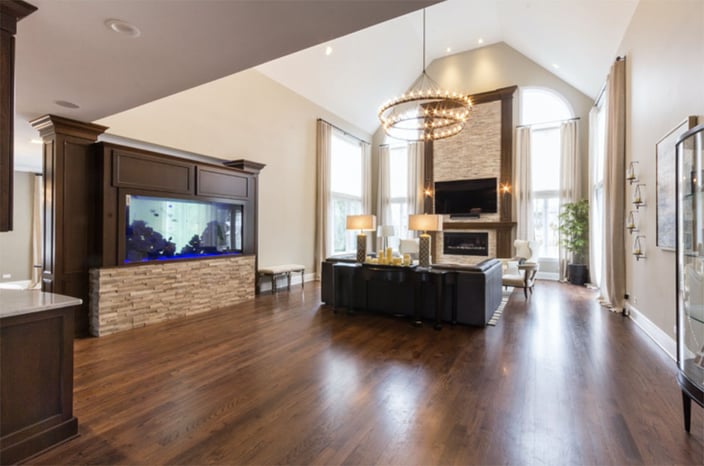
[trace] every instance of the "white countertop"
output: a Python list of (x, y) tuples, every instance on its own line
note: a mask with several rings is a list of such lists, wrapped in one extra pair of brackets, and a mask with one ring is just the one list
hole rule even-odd
[(44, 292), (37, 290), (12, 290), (0, 289), (0, 318), (27, 314), (83, 304), (81, 299), (58, 294)]

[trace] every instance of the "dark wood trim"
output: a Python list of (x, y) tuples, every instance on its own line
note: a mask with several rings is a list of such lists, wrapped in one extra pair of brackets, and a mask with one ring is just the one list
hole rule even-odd
[[(500, 186), (507, 185), (511, 190), (513, 186), (513, 96), (516, 86), (512, 86), (511, 93), (505, 92), (501, 92), (501, 145), (500, 178), (499, 180)], [(511, 191), (504, 193), (498, 193), (501, 197), (500, 202), (501, 206), (500, 215), (500, 220), (504, 222), (512, 221), (512, 198)]]
[(516, 226), (516, 222), (510, 221), (506, 222), (502, 221), (498, 222), (484, 222), (479, 221), (475, 222), (447, 222), (443, 223), (443, 230), (475, 230), (498, 229), (510, 229)]
[(42, 138), (51, 138), (59, 134), (65, 136), (70, 136), (95, 141), (99, 135), (106, 131), (109, 127), (90, 123), (83, 122), (55, 115), (48, 114), (35, 119), (29, 122), (39, 133)]
[(89, 290), (88, 269), (99, 264), (100, 260), (98, 253), (100, 242), (97, 214), (100, 210), (97, 181), (99, 164), (94, 142), (108, 128), (52, 115), (45, 115), (29, 122), (40, 134), (44, 141), (44, 226), (42, 287), (43, 291), (58, 293), (83, 299), (83, 304), (75, 309), (75, 336), (87, 336), (89, 328)]
[[(259, 256), (258, 247), (258, 229), (259, 216), (258, 212), (259, 202), (259, 174), (266, 165), (265, 164), (243, 159), (238, 159), (223, 163), (228, 167), (242, 170), (253, 175), (251, 189), (251, 201), (253, 208), (251, 214), (251, 227), (244, 233), (252, 238), (248, 240), (252, 246), (252, 252), (255, 256), (255, 262), (254, 266), (255, 274), (258, 269), (258, 260)], [(259, 295), (259, 287), (255, 285), (255, 293)], [(255, 275), (255, 283), (258, 281)]]
[(230, 168), (234, 168), (248, 172), (254, 174), (258, 174), (267, 165), (265, 164), (256, 162), (248, 160), (242, 159), (238, 159), (230, 161), (226, 162), (222, 164)]
[(423, 190), (430, 189), (432, 193), (431, 197), (424, 194), (424, 213), (428, 214), (434, 212), (434, 171), (433, 144), (432, 140), (424, 143), (424, 183)]
[(14, 99), (15, 93), (14, 78), (15, 56), (15, 36), (17, 29), (17, 22), (37, 10), (35, 6), (20, 0), (1, 0), (0, 5), (0, 232), (11, 231), (13, 226), (14, 154), (14, 124), (15, 104)]
[(474, 105), (500, 100), (512, 99), (515, 92), (519, 87), (515, 85), (490, 91), (474, 94), (470, 96), (472, 105)]

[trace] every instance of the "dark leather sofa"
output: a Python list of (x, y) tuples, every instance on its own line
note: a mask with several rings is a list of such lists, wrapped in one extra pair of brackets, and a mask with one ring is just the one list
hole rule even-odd
[[(412, 316), (419, 300), (422, 304), (419, 312), (424, 320), (434, 320), (436, 306), (434, 285), (430, 283), (421, 284), (421, 292), (414, 291), (407, 278), (383, 280), (368, 280), (368, 274), (360, 264), (354, 265), (354, 259), (346, 256), (328, 258), (322, 265), (321, 288), (321, 300), (327, 304), (334, 305), (336, 296), (334, 282), (336, 273), (338, 282), (338, 306), (380, 312), (396, 315)], [(443, 292), (444, 304), (440, 317), (442, 321), (477, 326), (485, 326), (500, 304), (502, 296), (501, 287), (502, 269), (500, 260), (491, 258), (472, 266), (451, 264), (433, 264), (432, 269), (446, 272)], [(337, 272), (333, 264), (346, 264), (337, 268)]]

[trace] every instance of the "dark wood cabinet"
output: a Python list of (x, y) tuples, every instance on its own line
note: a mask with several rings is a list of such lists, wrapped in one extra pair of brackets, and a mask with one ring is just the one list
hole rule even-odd
[(95, 142), (107, 127), (51, 115), (46, 115), (31, 121), (32, 126), (38, 130), (44, 142), (44, 231), (43, 290), (81, 298), (83, 302), (75, 311), (75, 330), (77, 336), (87, 336), (89, 332), (89, 269), (123, 265), (125, 256), (125, 208), (127, 195), (135, 195), (238, 204), (242, 206), (242, 254), (257, 255), (257, 200), (258, 174), (264, 165), (244, 160), (228, 162), (197, 154), (177, 156), (105, 142)]
[(178, 194), (194, 194), (194, 180), (195, 163), (179, 161), (156, 156), (152, 156), (141, 153), (113, 150), (112, 155), (112, 186), (126, 188), (141, 189)]
[(198, 167), (197, 172), (197, 195), (201, 196), (218, 197), (236, 199), (249, 199), (249, 177), (245, 175), (235, 173), (228, 171), (202, 167)]
[(34, 12), (37, 8), (21, 0), (1, 0), (0, 5), (0, 232), (11, 231), (13, 227), (13, 217), (14, 143), (14, 92), (15, 37), (18, 21)]
[[(77, 435), (77, 420), (73, 415), (73, 357), (74, 315), (75, 305), (0, 318), (0, 414), (0, 464), (12, 464), (46, 449), (55, 444)], [(12, 293), (37, 293), (16, 291)]]

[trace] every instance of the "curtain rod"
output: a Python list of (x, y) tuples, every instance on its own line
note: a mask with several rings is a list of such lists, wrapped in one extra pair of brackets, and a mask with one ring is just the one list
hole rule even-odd
[(537, 123), (522, 125), (517, 125), (516, 128), (524, 128), (528, 127), (539, 126), (556, 123), (561, 123), (571, 121), (576, 121), (582, 119), (579, 117), (573, 117), (567, 119), (550, 121)]
[(316, 119), (325, 123), (336, 129), (341, 132), (345, 135), (353, 138), (361, 142), (371, 145), (371, 143), (362, 139), (355, 135), (350, 133), (347, 131), (335, 125), (324, 119), (320, 118)]
[[(606, 81), (605, 81), (602, 86), (594, 102), (593, 106), (597, 106), (604, 95), (606, 88), (607, 81)], [(626, 57), (624, 56), (617, 56), (615, 62), (621, 61), (626, 59)], [(608, 80), (608, 74), (607, 76), (607, 80)]]

